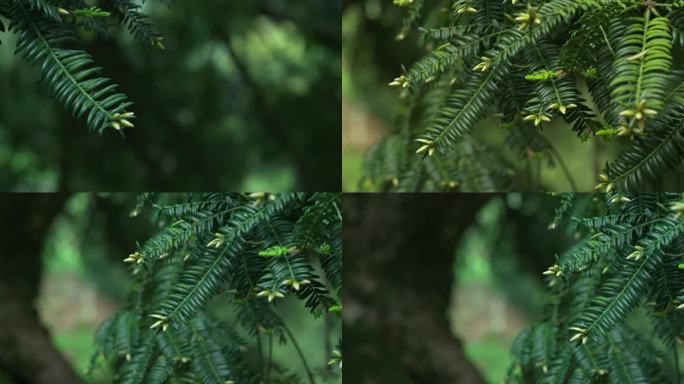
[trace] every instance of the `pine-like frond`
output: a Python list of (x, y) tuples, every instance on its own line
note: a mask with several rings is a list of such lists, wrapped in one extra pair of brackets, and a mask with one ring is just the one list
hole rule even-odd
[[(423, 191), (466, 190), (456, 176), (463, 151), (461, 143), (479, 124), (492, 125), (489, 117), (502, 120), (503, 126), (518, 126), (523, 120), (539, 127), (559, 116), (583, 140), (619, 140), (623, 137), (631, 140), (624, 153), (607, 166), (596, 188), (608, 192), (616, 189), (627, 191), (653, 186), (664, 173), (679, 166), (682, 154), (678, 124), (680, 104), (671, 104), (673, 87), (678, 88), (681, 75), (672, 62), (682, 47), (678, 23), (682, 19), (680, 2), (653, 3), (637, 1), (589, 0), (555, 0), (539, 2), (502, 2), (490, 0), (458, 0), (450, 3), (451, 15), (446, 15), (433, 5), (420, 6), (426, 17), (425, 26), (418, 26), (426, 53), (389, 85), (399, 88), (404, 103), (396, 132), (368, 151), (362, 187), (370, 179), (374, 187), (384, 190)], [(551, 156), (543, 152), (546, 164), (527, 158), (523, 167), (512, 169), (513, 181), (526, 180), (526, 189), (544, 188), (530, 170), (559, 165), (571, 183), (570, 170), (557, 152)], [(491, 135), (482, 135), (495, 144), (495, 152), (504, 153), (522, 140), (511, 140), (502, 144)], [(398, 1), (397, 5), (416, 10), (411, 1)], [(407, 23), (414, 25), (416, 13), (410, 13)], [(495, 180), (497, 185), (510, 186), (504, 179)], [(431, 160), (417, 162), (415, 154)], [(433, 96), (446, 93), (444, 99)], [(433, 115), (426, 123), (424, 116)], [(541, 141), (530, 142), (538, 147)]]
[[(97, 349), (90, 371), (100, 362), (100, 356), (118, 368), (117, 383), (224, 383), (229, 382), (253, 384), (264, 382), (298, 383), (300, 379), (283, 368), (268, 374), (255, 366), (247, 354), (249, 344), (233, 326), (217, 320), (206, 303), (220, 295), (226, 304), (231, 306), (247, 336), (256, 339), (264, 337), (281, 342), (296, 341), (275, 310), (276, 300), (287, 295), (297, 299), (316, 316), (341, 306), (341, 273), (342, 267), (340, 194), (207, 193), (200, 194), (141, 196), (133, 212), (140, 215), (153, 198), (157, 200), (154, 217), (166, 226), (124, 261), (130, 263), (135, 281), (126, 308), (103, 323), (96, 337)], [(338, 301), (330, 297), (329, 286), (338, 291)]]
[(657, 114), (661, 107), (668, 90), (668, 73), (671, 66), (672, 56), (672, 39), (668, 17), (651, 17), (651, 10), (647, 9), (644, 17), (635, 17), (612, 23), (613, 27), (609, 33), (613, 38), (616, 58), (614, 62), (612, 71), (613, 77), (610, 84), (615, 107), (624, 118), (623, 123), (629, 126), (640, 124), (645, 119), (653, 114)]
[[(679, 268), (684, 241), (683, 203), (681, 194), (661, 194), (651, 193), (635, 195), (610, 193), (596, 196), (589, 211), (598, 212), (596, 216), (572, 218), (575, 224), (569, 228), (578, 233), (590, 232), (594, 234), (581, 240), (544, 273), (549, 289), (547, 304), (541, 321), (533, 325), (518, 337), (513, 348), (514, 359), (507, 377), (509, 383), (545, 382), (602, 383), (670, 383), (671, 379), (668, 375), (670, 364), (663, 350), (676, 355), (677, 341), (684, 331), (680, 293), (684, 275), (684, 269)], [(643, 326), (631, 330), (629, 314), (638, 306), (654, 327), (645, 336)], [(663, 343), (653, 342), (653, 335), (660, 337)], [(563, 201), (568, 201), (570, 197), (565, 195)]]
[(624, 319), (628, 312), (635, 308), (640, 300), (647, 295), (651, 278), (651, 274), (661, 260), (662, 255), (659, 251), (636, 261), (618, 259), (615, 266), (617, 270), (615, 275), (602, 284), (597, 295), (593, 300), (591, 305), (573, 326), (584, 330), (583, 334), (596, 339), (601, 339), (618, 323)]
[(62, 19), (58, 11), (58, 8), (54, 0), (25, 0), (24, 2), (28, 8), (28, 9), (40, 12), (45, 16), (48, 17), (54, 21), (61, 23)]
[(243, 249), (245, 238), (255, 227), (300, 201), (297, 195), (289, 195), (270, 203), (258, 210), (244, 205), (241, 210), (232, 211), (229, 221), (219, 229), (219, 233), (224, 234), (223, 240), (218, 247), (205, 246), (201, 256), (193, 260), (191, 264), (185, 268), (172, 292), (160, 307), (160, 314), (166, 317), (171, 324), (181, 323), (193, 317), (217, 292), (222, 282), (224, 282), (226, 270), (231, 267), (232, 263)]
[(446, 152), (446, 147), (453, 144), (471, 130), (476, 123), (483, 118), (487, 108), (491, 105), (492, 99), (497, 90), (497, 85), (507, 75), (506, 67), (492, 68), (492, 69), (484, 73), (472, 73), (464, 83), (460, 84), (450, 95), (438, 118), (434, 122), (426, 131), (420, 140), (426, 140), (434, 146), (440, 145), (442, 153)]
[(158, 47), (164, 50), (163, 39), (163, 35), (159, 32), (151, 21), (149, 16), (141, 12), (141, 5), (131, 0), (111, 0), (113, 5), (121, 16), (121, 24), (126, 27), (129, 31), (136, 39), (145, 44)]
[[(410, 68), (406, 75), (408, 83), (412, 86), (422, 86), (427, 82), (431, 82), (437, 76), (459, 64), (463, 60), (478, 54), (482, 48), (488, 46), (490, 42), (498, 33), (467, 35), (461, 36), (455, 41), (442, 44), (419, 61)], [(444, 31), (439, 33), (445, 33)]]
[(232, 373), (224, 356), (218, 345), (212, 339), (202, 338), (198, 338), (192, 347), (193, 354), (192, 365), (193, 370), (200, 379), (202, 384), (224, 384), (232, 378)]
[(398, 39), (402, 39), (406, 37), (406, 36), (420, 17), (424, 2), (424, 0), (414, 0), (410, 1), (399, 1), (398, 5), (407, 7), (407, 16), (404, 20), (402, 28), (398, 35)]
[(481, 119), (489, 106), (498, 86), (509, 73), (509, 65), (508, 60), (519, 53), (522, 49), (534, 45), (542, 38), (552, 33), (556, 27), (565, 22), (578, 10), (589, 5), (591, 2), (580, 1), (554, 0), (543, 5), (539, 10), (539, 17), (545, 21), (541, 25), (532, 27), (527, 34), (516, 30), (510, 30), (498, 38), (491, 53), (482, 58), (482, 62), (475, 66), (476, 72), (469, 75), (466, 81), (453, 91), (449, 97), (439, 116), (419, 139), (424, 149), (418, 152), (431, 154), (435, 147), (446, 153), (444, 147), (452, 145), (472, 129), (475, 124)]
[(137, 349), (131, 352), (129, 361), (127, 361), (122, 370), (122, 378), (120, 381), (121, 384), (140, 384), (145, 383), (145, 377), (149, 367), (153, 364), (155, 357), (157, 353), (155, 335), (149, 331)]
[(684, 137), (682, 127), (684, 112), (681, 106), (677, 107), (658, 120), (644, 137), (637, 138), (632, 148), (623, 153), (614, 161), (606, 165), (604, 172), (607, 178), (606, 183), (619, 190), (639, 190), (645, 180), (655, 180), (665, 171), (676, 168), (681, 162), (684, 157)]
[(116, 92), (117, 86), (108, 79), (98, 76), (101, 68), (94, 66), (92, 58), (84, 51), (62, 48), (63, 44), (75, 41), (74, 33), (64, 25), (44, 16), (31, 11), (23, 4), (16, 2), (12, 8), (10, 29), (18, 34), (17, 53), (21, 53), (27, 61), (41, 67), (44, 81), (50, 86), (53, 96), (67, 107), (78, 118), (85, 117), (87, 124), (93, 130), (101, 134), (107, 127), (119, 130), (132, 125), (133, 113), (126, 111), (132, 104), (124, 94)]

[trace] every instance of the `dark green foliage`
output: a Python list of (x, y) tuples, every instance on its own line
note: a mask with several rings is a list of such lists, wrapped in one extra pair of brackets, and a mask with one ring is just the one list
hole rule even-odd
[(120, 11), (120, 16), (121, 24), (125, 26), (135, 38), (146, 44), (163, 48), (163, 38), (161, 33), (157, 30), (149, 19), (149, 17), (140, 11), (141, 5), (131, 0), (110, 0), (111, 5)]
[[(680, 267), (684, 250), (684, 197), (680, 194), (652, 194), (630, 195), (612, 193), (596, 195), (593, 206), (584, 207), (569, 225), (585, 236), (577, 245), (558, 257), (558, 262), (545, 272), (549, 296), (542, 321), (520, 335), (513, 348), (514, 360), (510, 368), (507, 383), (674, 383), (679, 375), (676, 346), (684, 334), (684, 304), (681, 295), (684, 272)], [(562, 194), (559, 213), (571, 210), (572, 196)], [(631, 314), (638, 312), (645, 315), (641, 323), (635, 321)], [(557, 218), (554, 223), (561, 228), (568, 221)], [(643, 321), (648, 321), (649, 326), (644, 326)]]
[[(178, 202), (163, 198), (154, 207), (163, 229), (126, 258), (135, 279), (126, 308), (103, 323), (97, 334), (98, 352), (93, 361), (100, 355), (117, 367), (116, 382), (129, 384), (190, 382), (207, 384), (244, 383), (294, 383), (299, 381), (284, 368), (264, 369), (273, 365), (270, 354), (254, 356), (249, 347), (251, 341), (242, 339), (241, 332), (253, 339), (294, 343), (298, 351), (296, 340), (276, 311), (277, 303), (287, 296), (296, 297), (311, 314), (318, 317), (341, 307), (341, 272), (342, 268), (340, 194), (330, 193), (304, 194), (272, 194), (268, 193), (236, 194), (189, 194)], [(235, 324), (223, 323), (206, 308), (209, 301), (217, 297), (231, 308), (235, 318)], [(134, 215), (143, 214), (153, 195), (140, 196)], [(304, 356), (299, 352), (312, 383), (313, 376)]]
[[(433, 102), (426, 104), (423, 108), (408, 112), (406, 118), (402, 119), (402, 127), (400, 132), (386, 138), (367, 152), (365, 159), (365, 165), (367, 176), (375, 181), (384, 189), (405, 192), (411, 192), (423, 189), (438, 191), (471, 190), (501, 190), (509, 184), (510, 172), (511, 167), (503, 157), (476, 139), (465, 135), (462, 144), (443, 156), (434, 156), (420, 157), (406, 151), (412, 140), (410, 123), (415, 121), (421, 124), (428, 124), (438, 117), (440, 112), (439, 105), (446, 100), (448, 94), (443, 87), (425, 88), (423, 97)], [(441, 85), (448, 83), (447, 79), (436, 80)]]
[(564, 193), (559, 195), (561, 200), (556, 210), (553, 221), (548, 228), (553, 229), (559, 226), (561, 222), (564, 218), (569, 212), (572, 207), (573, 201), (575, 197), (575, 193)]
[[(530, 162), (536, 158), (558, 160), (573, 188), (572, 177), (551, 144), (538, 145), (542, 127), (556, 118), (561, 118), (583, 139), (630, 140), (626, 151), (604, 168), (597, 188), (608, 192), (615, 190), (631, 191), (645, 189), (648, 184), (679, 165), (684, 154), (681, 135), (681, 107), (671, 99), (683, 78), (672, 58), (681, 48), (681, 33), (678, 28), (684, 4), (680, 1), (606, 0), (544, 0), (514, 1), (460, 0), (452, 2), (451, 12), (442, 12), (444, 6), (436, 2), (423, 6), (422, 2), (395, 2), (398, 6), (408, 8), (409, 15), (399, 37), (403, 39), (420, 19), (420, 41), (426, 49), (425, 55), (390, 84), (400, 88), (400, 97), (406, 101), (399, 129), (367, 153), (366, 177), (381, 188), (401, 190), (444, 190), (451, 189), (486, 191), (508, 186), (511, 171), (488, 175), (497, 179), (495, 183), (466, 184), (455, 171), (445, 185), (443, 172), (428, 172), (435, 162), (441, 162), (441, 168), (455, 170), (465, 155), (471, 162), (477, 154), (464, 155), (461, 148), (472, 145), (467, 139), (486, 117), (497, 117), (501, 122), (487, 120), (483, 125), (499, 124), (514, 132), (515, 142), (508, 141), (495, 150), (502, 156), (511, 148), (515, 154), (523, 142)], [(422, 119), (413, 117), (435, 108), (439, 110)], [(487, 161), (497, 169), (504, 169), (506, 163)], [(432, 93), (444, 94), (439, 98), (431, 98)]]
[(22, 54), (26, 61), (40, 67), (45, 81), (50, 88), (53, 97), (64, 104), (76, 117), (85, 119), (89, 128), (101, 134), (107, 128), (113, 128), (118, 131), (133, 125), (134, 114), (127, 110), (132, 104), (123, 93), (117, 92), (118, 85), (112, 83), (110, 79), (100, 76), (102, 69), (94, 65), (92, 57), (85, 51), (65, 48), (77, 41), (74, 24), (90, 30), (95, 30), (101, 35), (108, 35), (108, 29), (103, 19), (111, 17), (120, 17), (124, 25), (136, 36), (146, 42), (163, 48), (161, 35), (153, 29), (151, 24), (144, 15), (136, 10), (141, 6), (130, 1), (109, 0), (106, 8), (88, 7), (84, 1), (62, 0), (5, 0), (0, 2), (0, 15), (10, 20), (10, 30), (19, 36), (15, 53)]

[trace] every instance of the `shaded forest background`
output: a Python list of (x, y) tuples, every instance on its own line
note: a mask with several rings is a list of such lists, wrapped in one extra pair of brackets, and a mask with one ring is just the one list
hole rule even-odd
[[(147, 213), (134, 218), (128, 217), (136, 202), (136, 194), (4, 194), (0, 200), (0, 225), (13, 230), (0, 232), (0, 356), (0, 384), (87, 383), (112, 383), (112, 372), (105, 365), (86, 375), (95, 346), (95, 332), (100, 323), (125, 303), (130, 283), (130, 271), (122, 260), (136, 248), (136, 242), (143, 242), (157, 230), (157, 224)], [(341, 378), (328, 363), (330, 352), (341, 336), (341, 324), (332, 316), (314, 319), (297, 299), (288, 298), (278, 305), (277, 311), (293, 333), (321, 384), (341, 383)], [(275, 343), (273, 353), (274, 363), (305, 379), (306, 372), (292, 344)], [(236, 324), (235, 314), (218, 298), (209, 304), (209, 310), (229, 324)], [(249, 344), (247, 350), (256, 351), (258, 346)], [(250, 358), (258, 359), (255, 353)]]
[(101, 41), (91, 33), (81, 32), (79, 45), (93, 55), (104, 75), (112, 78), (135, 103), (132, 109), (137, 115), (136, 127), (128, 130), (124, 140), (111, 129), (101, 137), (88, 131), (84, 123), (76, 120), (49, 96), (48, 90), (40, 82), (40, 70), (14, 56), (15, 40), (11, 33), (3, 33), (0, 56), (0, 189), (7, 191), (54, 191), (237, 190), (340, 190), (340, 53), (341, 47), (340, 24), (341, 0), (259, 0), (243, 1), (207, 0), (203, 1), (175, 1), (170, 9), (156, 1), (145, 2), (144, 11), (165, 37), (166, 51), (140, 44), (124, 30), (114, 32), (114, 39)]

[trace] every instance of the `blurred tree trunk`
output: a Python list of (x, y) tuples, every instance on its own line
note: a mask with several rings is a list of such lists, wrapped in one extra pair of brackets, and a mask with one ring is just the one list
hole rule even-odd
[(457, 241), (488, 197), (484, 195), (456, 195), (432, 194), (416, 195), (396, 194), (344, 195), (344, 294), (345, 378), (356, 383), (370, 383), (391, 382), (480, 384), (485, 382), (479, 372), (466, 357), (458, 339), (452, 335), (447, 317), (453, 278), (454, 251)]
[(66, 383), (82, 383), (68, 363), (53, 346), (49, 332), (40, 322), (34, 303), (38, 295), (42, 273), (42, 253), (45, 239), (54, 220), (62, 210), (68, 195), (58, 194), (4, 194), (0, 199), (0, 223), (3, 229), (0, 236), (0, 371), (6, 373), (16, 383)]

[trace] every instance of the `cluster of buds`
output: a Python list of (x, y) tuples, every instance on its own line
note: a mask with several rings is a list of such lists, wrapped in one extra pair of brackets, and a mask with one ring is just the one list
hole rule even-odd
[(284, 294), (279, 291), (276, 289), (272, 290), (264, 289), (257, 293), (256, 297), (267, 297), (267, 298), (269, 302), (273, 302), (276, 298), (284, 298)]
[(550, 122), (551, 120), (549, 117), (542, 113), (538, 114), (532, 114), (528, 115), (523, 118), (523, 121), (534, 121), (534, 126), (538, 126), (543, 122)]
[(221, 233), (215, 233), (215, 238), (213, 239), (208, 243), (207, 242), (207, 247), (219, 248), (220, 246), (224, 244), (225, 240), (225, 235)]
[(642, 124), (637, 124), (637, 126), (633, 128), (631, 128), (625, 125), (622, 126), (617, 129), (617, 136), (621, 136), (623, 137), (627, 136), (633, 139), (634, 137), (641, 136), (644, 134), (644, 125)]
[(482, 61), (475, 66), (474, 65), (473, 70), (478, 71), (484, 72), (488, 70), (491, 66), (491, 58), (483, 56), (481, 59)]
[(275, 194), (266, 192), (254, 192), (249, 194), (249, 197), (254, 200), (255, 200), (255, 206), (259, 206), (264, 203), (268, 201), (274, 201), (276, 198)]
[(618, 203), (626, 203), (631, 201), (632, 200), (623, 195), (618, 193), (619, 194), (615, 194), (609, 201), (609, 203), (613, 204)]
[(643, 98), (638, 104), (635, 109), (628, 109), (621, 112), (620, 115), (625, 117), (632, 118), (632, 117), (638, 121), (642, 120), (645, 116), (653, 116), (657, 115), (657, 111), (654, 109), (648, 107), (648, 101)]
[(414, 0), (394, 0), (393, 3), (395, 5), (402, 7), (407, 6), (412, 4)]
[(586, 344), (587, 338), (588, 340), (587, 330), (582, 328), (576, 327), (570, 327), (570, 330), (575, 331), (575, 334), (571, 337), (570, 342), (574, 342), (575, 341), (580, 340), (582, 344)]
[(300, 281), (295, 280), (297, 279), (291, 278), (293, 279), (287, 279), (282, 282), (282, 285), (287, 286), (292, 286), (297, 292), (300, 288), (300, 286), (307, 285), (311, 283), (311, 281), (307, 279), (304, 279)]
[(407, 77), (403, 75), (396, 77), (391, 83), (390, 81), (389, 86), (393, 87), (397, 87), (406, 88), (409, 86), (409, 81)]
[(184, 356), (175, 356), (173, 360), (178, 363), (185, 364), (189, 363), (192, 359), (190, 357)]
[(165, 50), (165, 46), (163, 42), (164, 40), (165, 39), (161, 36), (158, 36), (151, 39), (151, 43), (152, 45), (157, 47), (160, 49)]
[(561, 276), (563, 272), (559, 265), (558, 264), (554, 264), (554, 265), (550, 267), (545, 271), (542, 274), (546, 276), (559, 277)]
[(342, 369), (343, 358), (342, 357), (342, 352), (338, 350), (333, 350), (332, 353), (332, 358), (328, 363), (328, 365), (339, 365), (339, 369)]
[(154, 315), (150, 315), (150, 317), (158, 319), (150, 328), (151, 329), (155, 329), (159, 328), (163, 331), (165, 332), (168, 328), (169, 324), (169, 320), (167, 316), (156, 314), (152, 314)]
[(126, 112), (124, 113), (114, 113), (112, 116), (111, 126), (116, 130), (119, 131), (123, 128), (131, 128), (135, 126), (128, 120), (135, 117), (135, 114), (132, 112)]
[(601, 173), (600, 175), (599, 173), (599, 178), (601, 182), (594, 187), (594, 189), (599, 190), (606, 192), (610, 192), (614, 189), (614, 185), (610, 180), (606, 174)]
[(671, 212), (675, 213), (675, 217), (673, 217), (677, 220), (681, 218), (684, 214), (684, 202), (676, 202), (671, 205), (670, 206), (669, 208)]
[(131, 263), (138, 264), (142, 263), (144, 258), (143, 257), (139, 252), (133, 252), (135, 253), (131, 254), (125, 259), (123, 261), (127, 263)]
[(428, 156), (432, 156), (435, 150), (435, 143), (434, 141), (429, 139), (420, 138), (415, 140), (417, 142), (421, 143), (422, 145), (416, 152), (416, 154), (425, 154)]
[(577, 104), (572, 103), (565, 105), (559, 102), (560, 103), (555, 103), (550, 105), (548, 108), (552, 110), (557, 110), (562, 114), (566, 114), (568, 108), (569, 109), (577, 108)]
[(635, 109), (627, 109), (621, 112), (619, 115), (631, 120), (634, 123), (629, 125), (636, 125), (632, 128), (625, 126), (621, 127), (618, 133), (619, 136), (636, 135), (641, 135), (644, 133), (645, 125), (644, 121), (646, 117), (652, 117), (658, 114), (657, 110), (650, 108), (648, 100), (642, 99), (637, 105)]
[(478, 11), (477, 9), (470, 6), (463, 6), (459, 8), (456, 12), (458, 15), (465, 14), (473, 14), (477, 12)]
[(541, 23), (541, 19), (534, 8), (529, 5), (527, 12), (522, 12), (518, 13), (516, 19), (515, 17), (515, 22), (519, 24), (518, 30), (523, 31), (528, 29), (535, 25), (539, 25)]
[(636, 245), (635, 250), (626, 257), (627, 260), (633, 260), (638, 261), (644, 254), (644, 249), (642, 246)]

